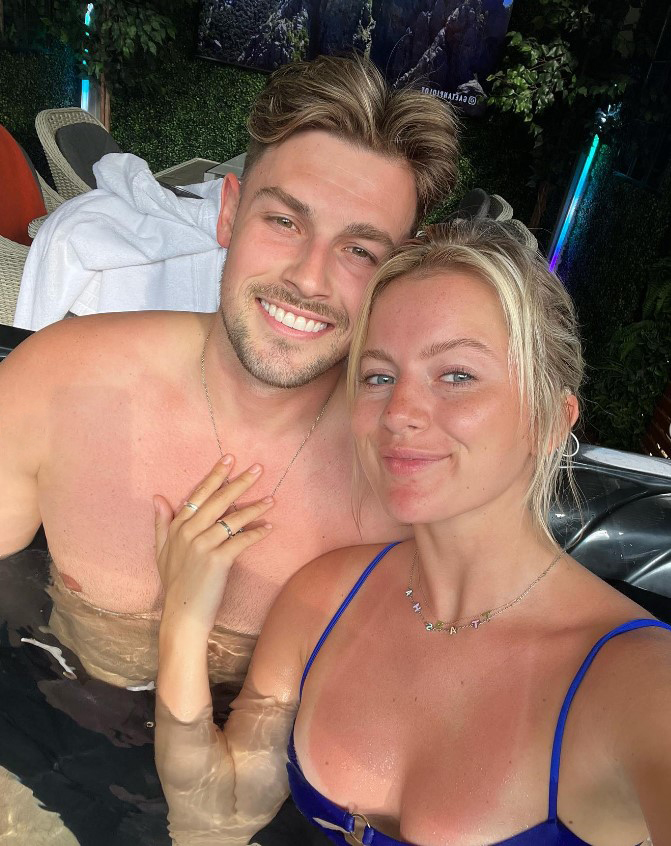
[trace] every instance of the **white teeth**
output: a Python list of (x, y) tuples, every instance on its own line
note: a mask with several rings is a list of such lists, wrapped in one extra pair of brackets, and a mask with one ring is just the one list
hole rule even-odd
[(315, 321), (312, 319), (307, 320), (302, 316), (298, 316), (264, 300), (260, 298), (260, 302), (265, 311), (278, 322), (295, 329), (299, 331), (316, 333), (328, 327), (328, 323)]

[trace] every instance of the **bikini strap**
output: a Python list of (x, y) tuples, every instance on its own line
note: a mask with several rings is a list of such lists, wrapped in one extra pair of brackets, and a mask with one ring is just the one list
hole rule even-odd
[(592, 648), (576, 674), (567, 692), (560, 712), (555, 732), (552, 750), (549, 792), (549, 809), (548, 818), (552, 821), (557, 821), (557, 806), (558, 784), (561, 750), (565, 726), (569, 710), (576, 692), (592, 662), (603, 645), (614, 637), (627, 632), (647, 627), (660, 627), (671, 631), (671, 625), (654, 619), (636, 619), (620, 625), (601, 637)]
[(309, 671), (317, 655), (326, 639), (337, 622), (372, 571), (387, 552), (400, 543), (402, 541), (396, 541), (389, 544), (379, 552), (366, 568), (360, 576), (333, 616), (314, 648), (305, 666), (300, 684), (299, 701), (302, 697), (302, 691)]

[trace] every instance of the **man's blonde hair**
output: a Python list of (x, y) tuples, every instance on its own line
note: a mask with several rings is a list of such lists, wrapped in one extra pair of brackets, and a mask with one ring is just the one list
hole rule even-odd
[(311, 62), (301, 61), (283, 66), (274, 72), (254, 103), (248, 122), (250, 139), (245, 166), (246, 172), (254, 166), (268, 146), (283, 142), (295, 133), (310, 130), (322, 130), (362, 148), (392, 158), (405, 160), (414, 173), (418, 202), (416, 224), (454, 189), (458, 170), (457, 124), (451, 106), (429, 95), (412, 89), (392, 90), (372, 62), (358, 55), (350, 57), (320, 56)]
[(509, 224), (486, 220), (461, 220), (430, 227), (415, 240), (397, 248), (381, 266), (371, 281), (364, 297), (351, 344), (348, 371), (348, 395), (352, 403), (358, 390), (360, 362), (366, 339), (372, 308), (382, 292), (396, 280), (425, 278), (451, 271), (470, 273), (492, 286), (499, 298), (509, 333), (508, 361), (511, 375), (519, 385), (520, 403), (530, 421), (530, 440), (534, 465), (525, 503), (530, 510), (535, 524), (549, 535), (548, 518), (551, 501), (557, 493), (561, 469), (566, 467), (568, 484), (575, 495), (567, 446), (570, 442), (571, 425), (567, 400), (570, 395), (578, 396), (584, 367), (573, 302), (557, 276), (550, 272), (546, 261), (536, 250), (520, 241), (520, 229)]

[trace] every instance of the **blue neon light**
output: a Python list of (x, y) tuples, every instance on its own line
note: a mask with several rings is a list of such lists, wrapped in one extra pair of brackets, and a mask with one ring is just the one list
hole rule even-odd
[[(88, 79), (82, 79), (81, 100), (81, 108), (86, 111), (88, 110), (89, 102), (90, 83)], [(91, 21), (91, 13), (94, 7), (92, 3), (88, 3), (84, 19), (85, 26), (89, 28)], [(90, 36), (90, 31), (85, 31), (86, 37)], [(84, 59), (82, 63), (85, 67), (87, 65), (87, 61)], [(84, 47), (84, 53), (89, 53), (88, 49)]]
[(592, 165), (599, 143), (599, 136), (595, 135), (590, 149), (584, 164), (559, 234), (549, 265), (551, 271), (554, 271), (556, 267), (574, 217), (583, 194), (588, 175)]

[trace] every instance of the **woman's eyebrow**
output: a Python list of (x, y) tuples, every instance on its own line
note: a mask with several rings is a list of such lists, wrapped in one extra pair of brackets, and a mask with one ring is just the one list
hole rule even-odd
[[(492, 357), (495, 355), (489, 346), (482, 342), (472, 338), (465, 337), (463, 338), (458, 338), (447, 341), (434, 343), (429, 346), (424, 348), (420, 353), (420, 359), (427, 360), (460, 347), (467, 347)], [(380, 348), (371, 348), (363, 351), (360, 358), (369, 358), (393, 363), (394, 360), (390, 353)]]
[(420, 358), (426, 360), (461, 347), (467, 347), (483, 353), (489, 356), (493, 357), (494, 353), (486, 344), (473, 338), (463, 337), (465, 338), (458, 338), (432, 344), (421, 351)]
[(381, 349), (376, 349), (373, 348), (365, 350), (361, 353), (360, 359), (369, 358), (377, 360), (386, 361), (393, 364), (393, 360), (390, 354), (385, 351)]

